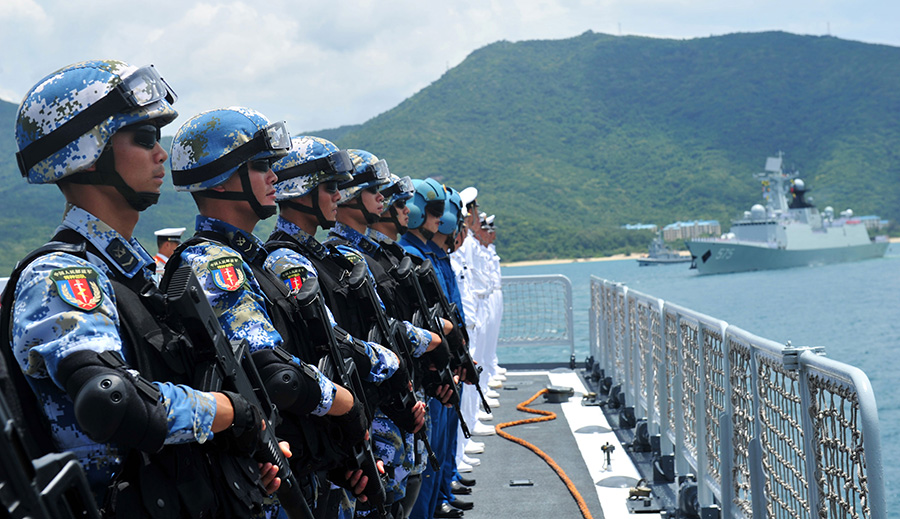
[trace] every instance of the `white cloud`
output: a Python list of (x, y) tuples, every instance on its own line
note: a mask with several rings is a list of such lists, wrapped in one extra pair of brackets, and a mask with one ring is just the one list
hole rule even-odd
[(621, 33), (674, 38), (703, 37), (741, 31), (782, 30), (804, 34), (831, 34), (843, 38), (900, 45), (900, 36), (893, 22), (900, 13), (900, 3), (864, 0), (847, 7), (836, 1), (714, 0), (461, 0), (432, 4), (415, 0), (333, 0), (328, 2), (279, 0), (258, 3), (248, 0), (210, 1), (157, 0), (138, 13), (132, 3), (115, 0), (85, 0), (77, 2), (58, 0), (0, 0), (0, 48), (8, 49), (0, 62), (0, 95), (17, 100), (43, 76), (68, 63), (105, 56), (139, 64), (154, 63), (179, 94), (177, 125), (202, 110), (236, 104), (258, 109), (272, 118), (285, 118), (295, 132), (360, 123), (391, 108), (439, 78), (450, 67), (458, 65), (469, 53), (492, 42), (570, 38), (589, 30), (613, 34)]
[(17, 20), (21, 23), (32, 23), (30, 22), (41, 23), (47, 19), (46, 13), (40, 5), (33, 0), (4, 0), (0, 5), (0, 19), (10, 19)]

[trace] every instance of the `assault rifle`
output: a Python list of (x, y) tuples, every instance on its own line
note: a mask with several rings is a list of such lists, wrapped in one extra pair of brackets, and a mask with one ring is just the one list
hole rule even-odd
[(491, 409), (483, 393), (479, 380), (483, 367), (475, 365), (468, 348), (469, 338), (464, 322), (455, 303), (450, 303), (439, 282), (433, 266), (429, 260), (418, 266), (416, 279), (418, 282), (425, 301), (425, 306), (434, 321), (434, 316), (439, 316), (449, 321), (452, 325), (452, 329), (447, 337), (452, 355), (451, 367), (461, 366), (465, 371), (465, 382), (474, 385), (480, 398), (483, 408), (487, 413), (491, 413)]
[[(365, 392), (355, 364), (352, 359), (341, 354), (338, 341), (350, 341), (349, 335), (343, 332), (343, 337), (338, 338), (329, 318), (316, 277), (310, 277), (304, 281), (302, 286), (295, 295), (306, 329), (312, 341), (320, 347), (324, 355), (319, 365), (321, 371), (334, 380), (339, 380), (342, 385), (353, 393), (353, 397), (363, 403), (370, 424), (374, 413), (366, 401)], [(380, 476), (371, 447), (371, 440), (363, 440), (354, 446), (350, 456), (348, 468), (354, 470), (362, 470), (364, 475), (369, 479), (363, 494), (383, 517), (387, 516), (386, 504), (386, 491)]]
[(192, 355), (197, 371), (195, 387), (204, 391), (230, 390), (239, 394), (263, 413), (265, 427), (261, 434), (256, 456), (257, 461), (268, 462), (278, 467), (278, 476), (281, 480), (281, 485), (277, 493), (281, 506), (291, 519), (314, 519), (304, 497), (299, 483), (293, 473), (275, 435), (275, 428), (280, 420), (277, 409), (271, 402), (250, 355), (246, 341), (232, 343), (225, 334), (196, 276), (189, 265), (185, 264), (178, 267), (171, 277), (167, 289), (167, 305), (170, 315), (177, 315), (183, 326), (182, 331), (190, 338), (193, 349)]
[[(401, 358), (407, 367), (408, 373), (412, 373), (413, 365), (412, 346), (409, 341), (399, 322), (389, 323), (386, 315), (379, 303), (378, 297), (369, 279), (366, 263), (361, 261), (355, 265), (350, 275), (348, 284), (350, 291), (358, 297), (364, 311), (374, 323), (374, 327), (377, 332), (377, 342), (387, 347)], [(412, 387), (412, 380), (408, 378), (401, 382), (399, 392), (391, 397), (395, 400), (389, 403), (397, 409), (409, 410), (416, 402), (416, 397)], [(424, 430), (413, 433), (416, 439), (422, 441), (428, 454), (429, 462), (436, 471), (439, 467), (439, 462), (431, 447)], [(457, 393), (455, 401), (451, 400), (460, 416), (460, 422), (463, 423), (459, 404), (459, 397)], [(451, 387), (455, 389), (451, 379)]]
[(52, 453), (33, 460), (28, 453), (26, 441), (19, 432), (5, 398), (0, 395), (0, 425), (3, 429), (3, 438), (0, 442), (0, 501), (11, 519), (100, 519), (100, 515), (84, 471), (81, 465), (72, 453)]

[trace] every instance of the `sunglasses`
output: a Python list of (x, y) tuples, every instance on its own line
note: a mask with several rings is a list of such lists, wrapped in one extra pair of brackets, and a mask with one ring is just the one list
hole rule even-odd
[(370, 186), (364, 189), (364, 190), (369, 193), (378, 195), (379, 191), (379, 186)]
[(139, 124), (137, 125), (129, 126), (121, 129), (120, 131), (124, 131), (132, 133), (133, 142), (137, 145), (147, 149), (152, 150), (161, 139), (161, 128), (151, 124)]
[(393, 206), (398, 209), (402, 209), (406, 208), (407, 204), (407, 200), (399, 200), (395, 202), (394, 201)]
[(332, 181), (327, 181), (320, 184), (325, 192), (329, 194), (334, 194), (338, 192), (339, 188), (339, 183), (336, 179)]
[(268, 172), (271, 167), (271, 161), (268, 159), (258, 159), (249, 161), (248, 162), (248, 167), (255, 171), (264, 172)]

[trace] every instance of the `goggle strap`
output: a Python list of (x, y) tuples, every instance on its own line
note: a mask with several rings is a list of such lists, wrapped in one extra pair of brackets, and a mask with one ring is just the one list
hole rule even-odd
[(337, 175), (349, 172), (337, 171), (332, 167), (328, 157), (322, 157), (275, 173), (278, 177), (278, 181), (282, 181), (292, 179), (301, 176), (309, 175), (316, 172), (328, 172)]
[(367, 168), (367, 170), (360, 174), (354, 175), (352, 179), (340, 184), (340, 189), (346, 189), (366, 183), (370, 183), (379, 180), (377, 172), (374, 168)]
[(238, 167), (249, 160), (253, 156), (260, 152), (268, 149), (263, 138), (257, 136), (226, 154), (220, 157), (207, 164), (188, 170), (181, 170), (173, 171), (173, 175), (178, 174), (178, 185), (191, 185), (203, 182), (211, 179), (226, 171)]
[[(119, 113), (131, 106), (118, 89), (113, 89), (110, 93), (77, 114), (50, 133), (31, 143), (24, 149), (16, 153), (17, 162), (22, 176), (27, 177), (31, 168), (89, 131), (112, 114)], [(109, 95), (114, 92), (119, 95)]]

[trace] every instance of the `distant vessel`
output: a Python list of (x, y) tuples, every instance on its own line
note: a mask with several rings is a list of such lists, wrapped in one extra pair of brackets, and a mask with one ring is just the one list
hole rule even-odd
[(652, 241), (648, 249), (648, 256), (637, 258), (638, 266), (645, 266), (665, 264), (685, 263), (691, 261), (691, 257), (682, 255), (670, 249), (660, 237), (656, 237)]
[(871, 239), (863, 222), (854, 218), (851, 210), (844, 211), (836, 219), (832, 207), (827, 207), (823, 214), (805, 199), (806, 187), (795, 171), (788, 173), (783, 170), (783, 154), (779, 152), (778, 157), (768, 157), (765, 172), (753, 175), (762, 181), (767, 206), (756, 204), (740, 219), (732, 222), (731, 232), (718, 239), (693, 239), (686, 242), (692, 257), (692, 268), (696, 268), (700, 274), (713, 274), (847, 262), (880, 257), (884, 256), (889, 244), (886, 235)]

